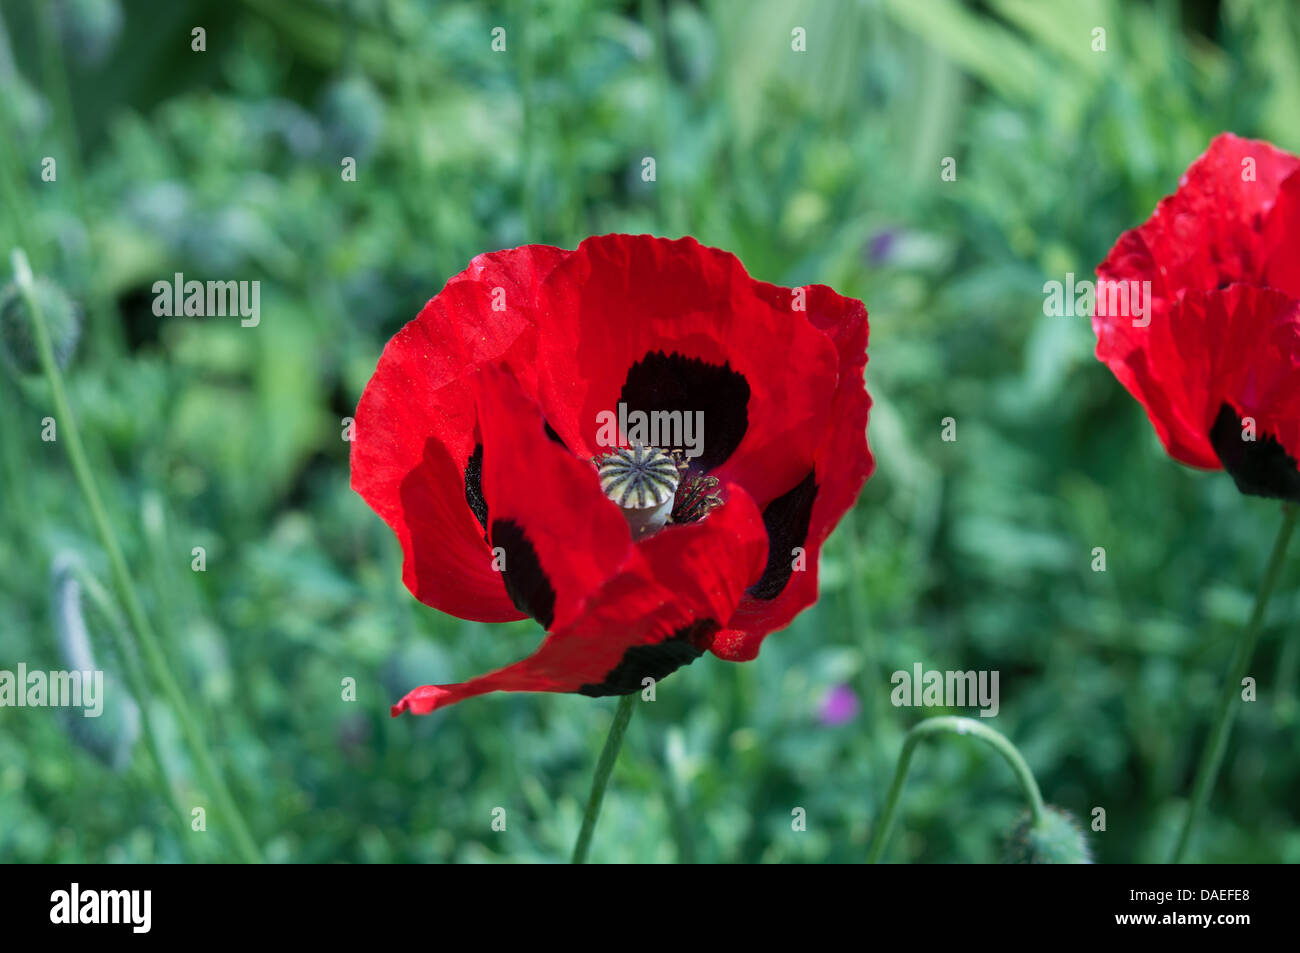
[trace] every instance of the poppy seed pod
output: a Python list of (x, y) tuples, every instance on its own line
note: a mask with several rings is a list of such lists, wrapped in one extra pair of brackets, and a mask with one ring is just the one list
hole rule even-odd
[(1044, 808), (1041, 822), (1035, 826), (1031, 812), (1025, 812), (1007, 837), (1004, 852), (1004, 862), (1011, 864), (1092, 864), (1092, 858), (1084, 834), (1068, 812), (1049, 805)]
[[(33, 321), (27, 301), (16, 283), (10, 282), (0, 293), (0, 349), (10, 367), (20, 374), (35, 374), (41, 371)], [(80, 313), (74, 302), (55, 283), (38, 277), (33, 284), (33, 292), (50, 337), (55, 360), (60, 369), (65, 368), (75, 351), (80, 334)]]
[(661, 450), (636, 444), (633, 448), (615, 451), (596, 461), (601, 487), (607, 497), (619, 505), (634, 535), (638, 536), (656, 531), (666, 524), (671, 513), (680, 480), (679, 468), (671, 456)]

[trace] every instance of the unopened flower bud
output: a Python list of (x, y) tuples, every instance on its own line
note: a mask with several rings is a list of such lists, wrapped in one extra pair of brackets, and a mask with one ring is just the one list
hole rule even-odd
[(1083, 832), (1068, 812), (1051, 806), (1045, 806), (1041, 821), (1035, 826), (1031, 812), (1024, 813), (1009, 835), (1005, 843), (1004, 862), (1016, 864), (1092, 864), (1092, 857)]
[[(19, 373), (32, 374), (41, 372), (32, 316), (26, 300), (17, 285), (11, 281), (0, 293), (0, 349), (8, 365)], [(75, 351), (80, 334), (80, 313), (73, 301), (54, 283), (39, 277), (33, 284), (34, 296), (48, 330), (56, 363), (61, 368), (65, 367)]]
[(82, 588), (76, 572), (80, 565), (76, 556), (61, 552), (55, 559), (52, 568), (51, 608), (59, 654), (69, 678), (80, 679), (80, 707), (64, 710), (61, 720), (74, 743), (115, 771), (125, 770), (141, 732), (141, 716), (137, 702), (114, 671), (104, 664), (107, 659), (96, 656), (82, 604)]

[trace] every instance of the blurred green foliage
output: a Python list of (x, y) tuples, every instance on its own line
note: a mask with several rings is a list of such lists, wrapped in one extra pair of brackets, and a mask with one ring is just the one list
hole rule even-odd
[[(534, 241), (572, 247), (588, 234), (615, 231), (686, 234), (737, 253), (755, 277), (789, 286), (819, 281), (865, 301), (871, 314), (869, 437), (879, 468), (824, 553), (822, 598), (748, 665), (704, 658), (666, 681), (633, 721), (595, 836), (593, 861), (860, 861), (906, 728), (931, 711), (891, 707), (889, 673), (912, 667), (1001, 671), (999, 728), (1022, 748), (1048, 801), (1085, 820), (1103, 806), (1108, 830), (1087, 837), (1099, 862), (1162, 860), (1171, 845), (1213, 701), (1279, 515), (1275, 506), (1167, 459), (1138, 406), (1093, 356), (1088, 319), (1043, 316), (1043, 281), (1088, 276), (1121, 231), (1142, 221), (1214, 134), (1225, 128), (1300, 149), (1300, 18), (1292, 4), (999, 0), (800, 0), (511, 3), (279, 0), (0, 0), (0, 251), (19, 246), (81, 305), (85, 323), (67, 385), (128, 560), (235, 795), (271, 861), (554, 861), (568, 856), (613, 702), (570, 695), (491, 696), (424, 718), (389, 719), (388, 705), (417, 684), (460, 680), (526, 655), (540, 635), (533, 622), (490, 627), (440, 615), (404, 591), (396, 540), (350, 489), (343, 428), (387, 338), (476, 253)], [(215, 813), (206, 833), (179, 836), (141, 748), (117, 771), (46, 710), (0, 708), (0, 860), (171, 861), (233, 856)], [(50, 593), (55, 554), (76, 554), (103, 579), (106, 564), (59, 444), (41, 441), (48, 384), (7, 370), (0, 385), (0, 667), (61, 667)], [(1207, 861), (1298, 861), (1300, 578), (1286, 573), (1253, 669), (1261, 700), (1244, 708), (1194, 853)], [(889, 860), (993, 861), (1023, 807), (1004, 763), (951, 739), (917, 753)], [(150, 287), (174, 274), (262, 282), (262, 322), (153, 316)], [(167, 710), (153, 703), (160, 744), (182, 805), (209, 805)], [(844, 725), (819, 720), (821, 699), (843, 682), (861, 696), (862, 710)], [(112, 668), (103, 620), (90, 615), (95, 651)], [(356, 182), (341, 181), (340, 156), (358, 159)], [(656, 158), (657, 181), (641, 181), (642, 157)], [(1107, 572), (1090, 571), (1095, 546), (1106, 547)], [(206, 548), (206, 573), (191, 571), (193, 547)], [(57, 181), (41, 180), (43, 157), (57, 159)], [(493, 808), (507, 808), (507, 831), (491, 830)], [(946, 416), (957, 419), (957, 441), (939, 439)], [(493, 27), (506, 28), (507, 51), (491, 50)], [(942, 158), (956, 159), (956, 181), (940, 180)], [(807, 810), (807, 831), (791, 831), (793, 808)], [(345, 677), (356, 678), (357, 701), (340, 701)], [(206, 52), (190, 49), (194, 26), (206, 29)], [(793, 28), (806, 29), (807, 52), (791, 50)]]

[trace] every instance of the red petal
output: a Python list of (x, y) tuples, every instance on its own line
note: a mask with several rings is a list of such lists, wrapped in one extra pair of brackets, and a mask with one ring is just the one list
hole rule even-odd
[(1253, 417), (1260, 433), (1274, 435), (1292, 457), (1300, 457), (1300, 303), (1281, 292), (1239, 284), (1221, 290), (1187, 297), (1171, 311), (1168, 331), (1159, 343), (1170, 352), (1164, 368), (1168, 376), (1162, 382), (1181, 418), (1208, 436), (1225, 401), (1241, 416)]
[(1300, 159), (1263, 141), (1243, 139), (1227, 132), (1215, 138), (1205, 153), (1190, 165), (1174, 194), (1161, 200), (1149, 220), (1121, 237), (1098, 270), (1099, 277), (1115, 280), (1151, 280), (1156, 306), (1153, 317), (1187, 291), (1209, 291), (1239, 280), (1261, 285), (1268, 251), (1263, 245), (1263, 221), (1277, 197), (1282, 181), (1300, 167)]
[[(839, 355), (838, 383), (825, 435), (817, 451), (813, 481), (816, 487), (806, 536), (797, 544), (802, 550), (802, 570), (789, 573), (789, 580), (775, 598), (761, 598), (748, 593), (729, 622), (729, 630), (718, 634), (711, 651), (720, 657), (737, 662), (755, 658), (764, 636), (789, 624), (797, 614), (817, 599), (820, 550), (826, 538), (853, 504), (875, 466), (867, 443), (866, 432), (871, 401), (863, 383), (869, 330), (866, 310), (859, 301), (843, 298), (824, 286), (811, 286), (808, 297), (808, 319), (832, 339)], [(787, 549), (769, 554), (769, 568), (781, 559), (791, 568), (799, 557)]]
[[(694, 408), (704, 412), (704, 452), (727, 460), (716, 475), (736, 478), (760, 504), (788, 490), (807, 473), (830, 416), (839, 359), (831, 340), (792, 308), (792, 292), (752, 280), (734, 255), (700, 245), (693, 239), (668, 240), (647, 236), (611, 235), (589, 238), (548, 277), (541, 290), (538, 354), (540, 392), (547, 418), (574, 452), (596, 453), (600, 413), (615, 411), (631, 368), (653, 354), (676, 355), (743, 378), (749, 401), (723, 401), (680, 373), (665, 375), (664, 389), (714, 397), (714, 404)], [(646, 397), (648, 402), (672, 401), (657, 393)]]
[[(484, 621), (502, 621), (521, 618), (506, 595), (499, 573), (491, 571), (486, 542), (465, 496), (465, 466), (475, 446), (475, 409), (470, 380), (477, 368), (507, 354), (530, 355), (534, 346), (533, 304), (537, 284), (570, 252), (543, 245), (477, 256), (466, 270), (455, 277), (388, 343), (358, 405), (351, 457), (352, 486), (395, 532), (404, 550), (403, 580), (420, 601), (460, 617)], [(493, 310), (494, 303), (504, 303), (504, 310)]]
[[(822, 286), (788, 289), (751, 279), (735, 256), (686, 239), (672, 241), (650, 237), (613, 235), (589, 239), (543, 283), (539, 338), (540, 390), (548, 419), (570, 447), (595, 448), (599, 414), (615, 410), (633, 369), (658, 352), (737, 372), (748, 391), (742, 436), (713, 472), (719, 478), (740, 483), (765, 512), (771, 532), (770, 565), (732, 623), (744, 625), (756, 637), (783, 626), (817, 597), (816, 569), (821, 543), (852, 503), (874, 467), (864, 436), (870, 403), (861, 377), (866, 360), (867, 316), (862, 304)], [(727, 432), (729, 407), (716, 404), (718, 388), (699, 390), (708, 453), (711, 420)], [(691, 392), (688, 367), (665, 379), (659, 406), (672, 407), (673, 396)], [(803, 551), (801, 572), (790, 571), (796, 545)]]
[(592, 594), (579, 617), (548, 635), (534, 655), (498, 671), (459, 684), (421, 687), (411, 692), (391, 709), (394, 716), (406, 711), (421, 715), (472, 696), (495, 691), (537, 691), (612, 694), (640, 690), (643, 672), (668, 670), (707, 648), (721, 620), (729, 617), (744, 589), (759, 574), (765, 560), (766, 542), (758, 510), (742, 488), (731, 484), (721, 487), (725, 502), (700, 522), (670, 526), (634, 547), (625, 565)]
[(1300, 169), (1285, 179), (1281, 185), (1276, 199), (1265, 221), (1263, 242), (1267, 252), (1264, 284), (1282, 291), (1294, 298), (1300, 299)]
[[(1233, 454), (1229, 468), (1241, 487), (1243, 482), (1242, 466), (1249, 470), (1271, 436), (1295, 459), (1300, 449), (1300, 317), (1295, 300), (1279, 292), (1238, 283), (1221, 290), (1187, 293), (1170, 309), (1164, 320), (1152, 322), (1146, 344), (1147, 352), (1160, 358), (1147, 365), (1149, 393), (1159, 397), (1159, 405), (1145, 403), (1148, 415), (1173, 457), (1189, 463), (1219, 470), (1224, 445), (1215, 443), (1216, 426), (1227, 428), (1218, 434)], [(1253, 417), (1260, 437), (1253, 446), (1236, 446), (1238, 417)], [(1236, 416), (1221, 420), (1226, 405)]]
[[(1098, 339), (1096, 355), (1145, 408), (1162, 442), (1172, 457), (1193, 466), (1217, 469), (1220, 465), (1203, 428), (1187, 417), (1187, 393), (1172, 397), (1166, 388), (1176, 375), (1168, 366), (1171, 349), (1154, 343), (1168, 326), (1168, 310), (1186, 294), (1213, 290), (1234, 282), (1263, 283), (1266, 261), (1273, 256), (1268, 237), (1264, 235), (1264, 221), (1275, 203), (1282, 182), (1300, 167), (1300, 159), (1263, 142), (1239, 138), (1229, 133), (1218, 136), (1182, 177), (1177, 193), (1162, 200), (1146, 224), (1123, 234), (1097, 272), (1099, 282), (1151, 281), (1151, 303), (1146, 326), (1135, 327), (1131, 315), (1107, 315), (1100, 302), (1092, 323)], [(1254, 180), (1245, 180), (1242, 175), (1253, 170)]]
[(757, 629), (753, 632), (728, 628), (717, 633), (709, 650), (719, 658), (729, 661), (737, 662), (750, 661), (757, 657), (763, 640), (768, 633)]
[[(492, 546), (501, 548), (505, 561), (505, 584), (520, 609), (536, 617), (545, 629), (567, 625), (580, 611), (586, 599), (628, 560), (634, 549), (628, 525), (618, 507), (601, 492), (593, 463), (578, 458), (546, 435), (544, 421), (536, 404), (526, 396), (514, 377), (502, 369), (484, 368), (477, 383), (480, 425), (483, 437), (482, 487), (488, 514), (488, 531)], [(488, 563), (495, 557), (487, 550), (482, 557)]]

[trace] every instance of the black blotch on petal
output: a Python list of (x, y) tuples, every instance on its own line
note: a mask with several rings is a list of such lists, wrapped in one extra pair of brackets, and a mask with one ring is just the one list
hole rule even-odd
[(464, 480), (466, 501), (482, 527), (486, 530), (488, 523), (488, 510), (486, 501), (483, 495), (481, 482), (483, 455), (483, 444), (477, 444), (465, 466)]
[(544, 429), (547, 437), (554, 442), (567, 449), (567, 446), (559, 435), (551, 426), (548, 421), (544, 421)]
[(805, 544), (818, 487), (815, 481), (815, 471), (810, 470), (803, 480), (788, 492), (770, 502), (763, 512), (763, 519), (769, 542), (768, 561), (761, 578), (747, 591), (752, 597), (768, 600), (776, 598), (784, 590), (793, 572), (794, 548)]
[(509, 519), (497, 519), (492, 522), (490, 534), (491, 546), (504, 549), (503, 582), (506, 590), (516, 608), (534, 618), (545, 628), (549, 630), (554, 619), (556, 593), (541, 565), (535, 549), (519, 524)]
[[(626, 403), (629, 414), (636, 410), (649, 414), (654, 411), (703, 412), (702, 454), (690, 462), (703, 473), (712, 470), (727, 460), (743, 440), (748, 426), (747, 408), (751, 392), (746, 378), (725, 363), (721, 366), (678, 354), (658, 351), (649, 353), (630, 367), (620, 394), (620, 402)], [(687, 449), (681, 446), (660, 446), (663, 450)]]
[(1239, 490), (1247, 494), (1300, 502), (1300, 473), (1297, 469), (1297, 462), (1272, 434), (1257, 433), (1255, 441), (1242, 440), (1243, 421), (1238, 412), (1226, 401), (1221, 407), (1209, 436), (1213, 447), (1225, 469), (1231, 475)]
[(642, 690), (644, 678), (653, 678), (656, 682), (700, 657), (712, 642), (712, 637), (720, 627), (713, 619), (702, 619), (684, 627), (659, 643), (629, 647), (616, 667), (609, 672), (600, 684), (583, 684), (577, 691), (582, 694), (593, 697), (630, 694)]

